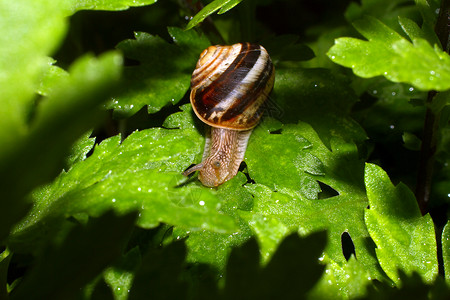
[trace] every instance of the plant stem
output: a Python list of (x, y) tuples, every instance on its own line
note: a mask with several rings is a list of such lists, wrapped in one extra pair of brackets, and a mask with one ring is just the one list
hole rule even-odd
[[(439, 117), (435, 113), (429, 106), (426, 111), (425, 121), (420, 156), (420, 161), (416, 189), (416, 197), (422, 214), (427, 214), (427, 205), (429, 200), (431, 187), (432, 178), (436, 147), (436, 137)], [(428, 92), (427, 105), (430, 105), (437, 92), (432, 91)]]
[[(437, 93), (436, 91), (429, 91), (427, 99), (427, 106), (422, 143), (420, 157), (420, 163), (418, 173), (416, 189), (416, 197), (422, 214), (426, 214), (430, 195), (433, 171), (437, 141), (439, 122), (441, 110), (437, 111), (433, 110), (432, 105), (433, 100)], [(437, 22), (436, 21), (435, 31), (440, 41), (443, 48), (448, 54), (450, 45), (449, 40), (450, 12), (450, 0), (442, 0), (440, 11)]]

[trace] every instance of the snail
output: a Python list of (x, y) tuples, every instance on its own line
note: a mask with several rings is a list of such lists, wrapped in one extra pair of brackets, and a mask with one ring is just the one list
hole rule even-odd
[(199, 171), (199, 179), (203, 185), (210, 187), (218, 186), (234, 177), (237, 173), (240, 165), (243, 160), (249, 138), (254, 127), (258, 124), (263, 112), (263, 105), (272, 89), (274, 84), (274, 68), (268, 53), (265, 48), (257, 44), (247, 43), (240, 43), (229, 46), (210, 46), (202, 52), (192, 75), (190, 100), (195, 113), (200, 120), (210, 126), (206, 134), (206, 140), (202, 162), (186, 170), (183, 175), (187, 176), (195, 171)]

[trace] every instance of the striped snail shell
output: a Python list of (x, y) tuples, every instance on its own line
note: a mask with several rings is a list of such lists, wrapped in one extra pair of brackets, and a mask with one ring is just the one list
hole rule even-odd
[(267, 51), (260, 45), (248, 43), (239, 43), (229, 46), (210, 46), (202, 52), (192, 76), (190, 100), (194, 111), (200, 120), (210, 126), (210, 130), (206, 135), (206, 142), (202, 162), (186, 170), (183, 174), (187, 176), (192, 172), (199, 171), (199, 179), (205, 186), (212, 187), (217, 186), (234, 177), (237, 173), (244, 156), (249, 138), (253, 129), (258, 123), (263, 113), (263, 105), (272, 89), (274, 82), (274, 67)]

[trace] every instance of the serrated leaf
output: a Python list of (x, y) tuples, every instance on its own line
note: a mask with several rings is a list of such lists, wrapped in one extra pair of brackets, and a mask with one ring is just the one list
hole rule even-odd
[(332, 262), (328, 264), (321, 279), (309, 294), (311, 299), (329, 299), (336, 298), (336, 295), (342, 295), (342, 298), (349, 299), (360, 298), (367, 294), (367, 289), (370, 284), (371, 277), (363, 265), (353, 256), (351, 256), (347, 263), (339, 264)]
[(421, 90), (433, 90), (444, 91), (450, 89), (450, 58), (448, 54), (444, 52), (436, 46), (433, 48), (427, 41), (420, 38), (413, 39), (413, 43), (406, 40), (393, 30), (374, 18), (367, 17), (354, 23), (354, 26), (368, 41), (352, 38), (339, 38), (335, 41), (335, 45), (329, 50), (327, 54), (334, 62), (347, 67), (351, 67), (356, 75), (367, 78), (381, 75), (394, 82), (402, 82), (409, 83)]
[(422, 216), (412, 193), (403, 183), (394, 187), (386, 174), (380, 167), (372, 164), (366, 164), (365, 175), (365, 181), (370, 208), (365, 211), (365, 220), (369, 232), (377, 247), (376, 251), (379, 262), (385, 272), (396, 284), (400, 283), (398, 272), (399, 268), (408, 274), (418, 272), (426, 282), (432, 282), (438, 272), (435, 235), (433, 222), (429, 215)]
[[(303, 234), (326, 229), (328, 233), (329, 242), (325, 251), (324, 262), (333, 263), (341, 267), (346, 261), (342, 252), (341, 236), (344, 231), (349, 233), (355, 246), (356, 256), (371, 277), (382, 280), (383, 276), (378, 269), (376, 260), (371, 254), (372, 250), (366, 241), (369, 236), (364, 223), (364, 210), (367, 205), (363, 183), (362, 172), (363, 164), (357, 157), (357, 152), (354, 145), (333, 139), (331, 143), (332, 150), (328, 150), (311, 127), (303, 122), (296, 125), (285, 126), (280, 134), (271, 134), (258, 127), (255, 131), (255, 140), (249, 143), (249, 147), (246, 154), (246, 161), (250, 176), (257, 184), (245, 186), (254, 196), (253, 210), (243, 215), (257, 238), (265, 258), (269, 257), (281, 237), (287, 233), (294, 231), (298, 231)], [(311, 153), (320, 163), (320, 172), (313, 175), (307, 172), (310, 167), (308, 160), (302, 161), (297, 154), (302, 152)], [(336, 195), (320, 200), (317, 194), (320, 190), (317, 180), (327, 185), (336, 191)], [(273, 156), (278, 150), (269, 148), (277, 145), (284, 145), (281, 155)], [(298, 145), (294, 146), (288, 141), (294, 133), (297, 137)], [(301, 140), (309, 141), (310, 147), (302, 147)], [(273, 234), (267, 234), (266, 226), (273, 227)], [(316, 191), (312, 196), (304, 192), (302, 187), (311, 192)], [(308, 182), (315, 185), (309, 186), (304, 184)]]
[(223, 213), (234, 218), (236, 224), (238, 224), (238, 228), (230, 233), (204, 232), (188, 232), (178, 229), (174, 230), (173, 235), (178, 239), (184, 237), (189, 237), (186, 241), (189, 250), (187, 259), (191, 262), (198, 263), (208, 263), (222, 271), (226, 264), (227, 259), (232, 247), (240, 245), (249, 239), (252, 235), (246, 221), (242, 218), (240, 214), (242, 210), (247, 211), (251, 209), (252, 203), (252, 195), (245, 189), (241, 187), (246, 181), (244, 174), (238, 173), (233, 179), (223, 184), (218, 191), (218, 196), (221, 201), (222, 205), (220, 209)]
[(176, 44), (170, 44), (159, 37), (142, 32), (135, 33), (135, 40), (125, 40), (118, 44), (117, 48), (123, 51), (125, 56), (141, 63), (137, 66), (125, 67), (125, 87), (106, 107), (114, 110), (114, 116), (120, 118), (129, 117), (147, 105), (149, 113), (154, 113), (170, 103), (175, 104), (183, 97), (190, 87), (190, 78), (196, 62), (202, 50), (210, 45), (208, 40), (193, 31), (185, 31), (175, 28), (169, 28), (169, 33)]
[(91, 138), (92, 131), (89, 131), (84, 134), (74, 143), (72, 147), (71, 152), (66, 158), (66, 170), (67, 170), (75, 163), (86, 159), (86, 156), (88, 152), (92, 149), (95, 143), (95, 138)]
[[(22, 234), (28, 236), (45, 224), (46, 220), (58, 220), (66, 216), (75, 216), (80, 213), (97, 216), (110, 209), (123, 213), (134, 210), (139, 210), (140, 214), (137, 224), (145, 228), (152, 228), (163, 222), (192, 230), (209, 230), (221, 232), (229, 232), (235, 230), (235, 225), (231, 218), (216, 212), (220, 204), (213, 191), (203, 189), (196, 185), (178, 187), (185, 179), (180, 173), (186, 168), (199, 150), (199, 134), (195, 129), (173, 130), (155, 128), (133, 133), (120, 144), (120, 136), (115, 136), (102, 142), (87, 159), (76, 164), (67, 172), (61, 174), (56, 181), (35, 193), (34, 207), (30, 214), (16, 230), (17, 239)], [(27, 243), (33, 243), (39, 236), (34, 236), (28, 240), (22, 238)], [(191, 116), (190, 110), (183, 113)]]

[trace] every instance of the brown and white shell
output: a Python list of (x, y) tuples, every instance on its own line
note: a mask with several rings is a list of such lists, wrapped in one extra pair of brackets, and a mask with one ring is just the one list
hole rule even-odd
[(251, 131), (258, 123), (264, 112), (264, 104), (274, 85), (274, 67), (267, 51), (260, 45), (249, 43), (240, 43), (229, 46), (210, 46), (202, 52), (192, 76), (190, 100), (195, 113), (203, 122), (212, 127), (210, 135), (207, 139), (202, 162), (182, 173), (187, 175), (195, 171), (200, 171), (199, 178), (202, 183), (207, 186), (217, 186), (235, 176), (243, 159)]

